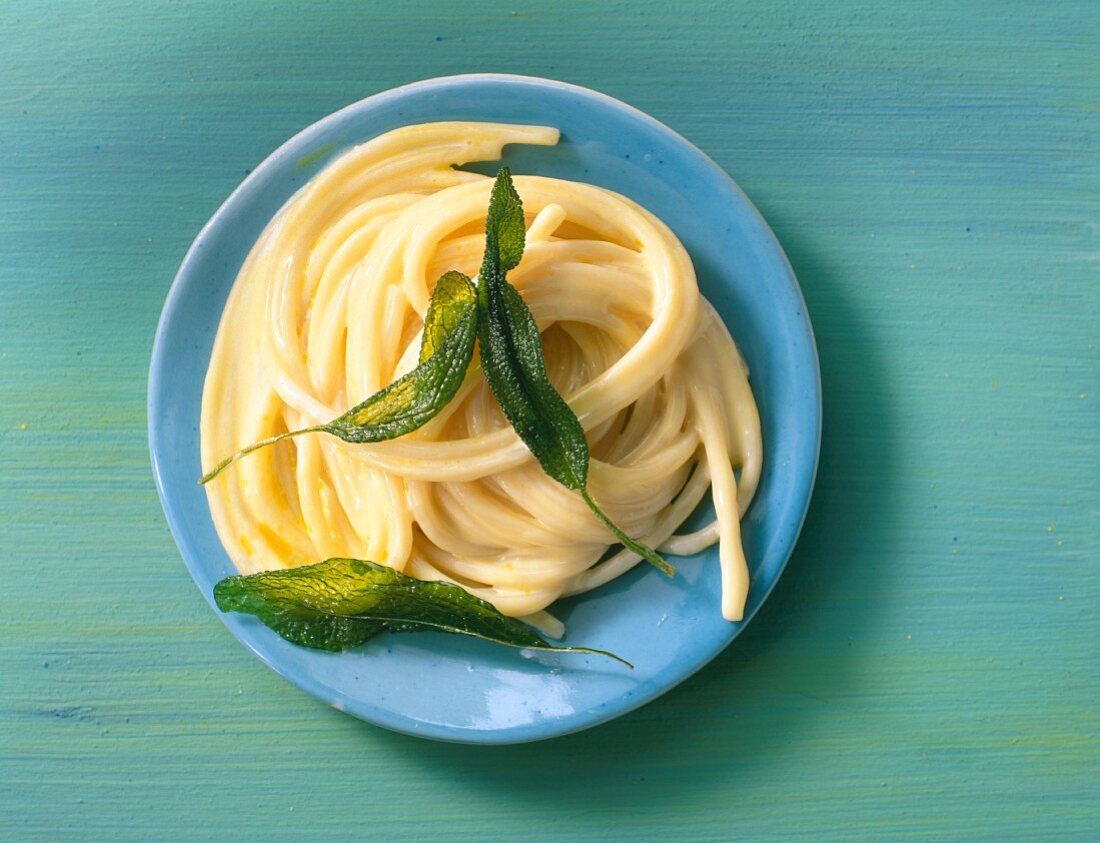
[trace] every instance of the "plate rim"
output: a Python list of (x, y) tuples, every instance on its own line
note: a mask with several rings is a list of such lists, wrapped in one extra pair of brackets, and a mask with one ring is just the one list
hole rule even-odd
[[(234, 637), (274, 672), (299, 689), (341, 711), (395, 732), (447, 742), (473, 744), (515, 744), (547, 739), (581, 731), (625, 715), (678, 686), (715, 659), (743, 631), (769, 597), (784, 572), (805, 523), (817, 478), (823, 423), (823, 402), (819, 355), (814, 332), (801, 288), (784, 249), (762, 214), (731, 176), (697, 145), (655, 117), (603, 92), (560, 80), (510, 73), (471, 73), (432, 77), (387, 89), (351, 103), (318, 119), (283, 141), (244, 177), (199, 230), (175, 273), (159, 317), (152, 347), (147, 383), (147, 428), (151, 465), (158, 496), (171, 533), (187, 569), (200, 592)], [(187, 285), (186, 278), (200, 251), (241, 197), (287, 159), (299, 160), (311, 141), (350, 114), (380, 106), (413, 92), (480, 82), (494, 82), (555, 89), (586, 98), (638, 120), (680, 144), (703, 166), (726, 183), (765, 236), (765, 246), (777, 256), (786, 281), (801, 306), (799, 315), (808, 343), (810, 370), (806, 386), (813, 389), (814, 425), (813, 457), (804, 493), (798, 501), (799, 516), (774, 576), (741, 622), (730, 624), (730, 634), (671, 682), (653, 683), (644, 693), (633, 693), (614, 710), (578, 710), (564, 718), (536, 720), (529, 723), (495, 729), (461, 729), (453, 725), (432, 723), (370, 704), (368, 712), (354, 703), (365, 702), (338, 692), (305, 674), (284, 670), (235, 617), (220, 611), (202, 586), (192, 561), (195, 552), (186, 538), (182, 520), (174, 510), (158, 460), (158, 419), (161, 405), (159, 385), (167, 365), (165, 350), (166, 337)], [(556, 729), (549, 724), (569, 722)]]

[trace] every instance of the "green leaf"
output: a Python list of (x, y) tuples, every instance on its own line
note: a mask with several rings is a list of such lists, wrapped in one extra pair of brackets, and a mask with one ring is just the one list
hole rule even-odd
[(628, 662), (608, 652), (586, 648), (553, 646), (525, 624), (501, 614), (490, 604), (449, 583), (418, 580), (373, 562), (342, 558), (335, 558), (309, 566), (222, 579), (214, 588), (215, 601), (221, 610), (252, 614), (287, 640), (308, 647), (337, 651), (362, 644), (380, 631), (405, 632), (433, 630), (470, 636), (509, 646), (551, 651), (595, 654), (609, 657), (632, 667)]
[(329, 423), (276, 435), (252, 444), (223, 460), (199, 480), (205, 485), (228, 466), (246, 454), (287, 438), (313, 432), (325, 432), (352, 443), (376, 442), (396, 438), (419, 428), (436, 416), (452, 399), (461, 385), (470, 362), (476, 337), (478, 317), (475, 288), (468, 277), (454, 270), (443, 275), (436, 284), (425, 319), (419, 365), (404, 376)]
[(476, 323), (476, 289), (470, 279), (461, 272), (449, 271), (438, 280), (431, 297), (425, 319), (418, 362), (422, 364), (428, 361), (450, 336), (464, 330), (467, 322)]
[(510, 424), (534, 455), (547, 474), (571, 490), (580, 492), (587, 505), (623, 544), (671, 577), (676, 571), (652, 549), (626, 535), (602, 511), (587, 492), (589, 451), (583, 428), (567, 403), (551, 384), (546, 373), (540, 332), (532, 315), (516, 289), (507, 281), (506, 272), (518, 264), (525, 242), (522, 206), (507, 168), (501, 168), (492, 191), (486, 225), (486, 248), (477, 288), (478, 332), (481, 364), (490, 387)]
[(443, 409), (459, 389), (471, 360), (477, 325), (476, 291), (469, 278), (458, 271), (450, 271), (439, 278), (426, 316), (420, 363), (415, 369), (343, 415), (324, 426), (325, 430), (349, 442), (375, 442), (395, 438), (418, 428), (429, 421)]
[(501, 167), (491, 192), (486, 224), (486, 249), (484, 254), (482, 272), (488, 267), (502, 275), (517, 266), (522, 258), (525, 246), (525, 224), (521, 200), (515, 188), (508, 167)]

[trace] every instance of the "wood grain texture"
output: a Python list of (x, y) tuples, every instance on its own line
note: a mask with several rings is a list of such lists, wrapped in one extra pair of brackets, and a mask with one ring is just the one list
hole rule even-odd
[[(305, 4), (114, 2), (9, 4), (0, 18), (0, 485), (0, 840), (304, 839), (339, 835), (382, 840), (897, 839), (1095, 840), (1100, 834), (1100, 482), (1100, 282), (1100, 13), (1095, 3), (639, 2)], [(449, 73), (492, 70), (551, 76), (597, 88), (646, 110), (698, 143), (736, 178), (772, 223), (798, 274), (817, 330), (826, 395), (826, 428), (817, 493), (803, 537), (777, 590), (745, 634), (710, 667), (659, 701), (595, 731), (535, 745), (489, 749), (439, 745), (388, 733), (332, 711), (284, 683), (236, 644), (195, 591), (164, 524), (148, 468), (144, 409), (147, 361), (160, 306), (190, 239), (246, 172), (293, 132), (342, 105), (399, 83)]]

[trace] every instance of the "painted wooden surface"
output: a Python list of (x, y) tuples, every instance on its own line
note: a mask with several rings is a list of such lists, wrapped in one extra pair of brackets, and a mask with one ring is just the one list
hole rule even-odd
[[(1096, 839), (1100, 834), (1100, 628), (1100, 412), (1100, 13), (1094, 3), (587, 3), (115, 3), (6, 3), (0, 27), (0, 839), (521, 839)], [(174, 271), (198, 228), (246, 172), (293, 132), (341, 105), (400, 83), (447, 73), (494, 70), (555, 77), (600, 89), (654, 114), (706, 149), (753, 197), (788, 250), (815, 321), (826, 388), (826, 429), (816, 498), (802, 539), (780, 586), (747, 632), (712, 665), (665, 698), (598, 730), (541, 744), (497, 749), (439, 745), (387, 733), (332, 711), (282, 682), (232, 640), (193, 587), (166, 528), (150, 478), (145, 435), (145, 375), (154, 327)]]

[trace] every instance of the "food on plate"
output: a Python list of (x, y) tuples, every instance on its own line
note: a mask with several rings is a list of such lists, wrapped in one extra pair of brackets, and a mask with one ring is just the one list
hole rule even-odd
[[(741, 619), (749, 584), (738, 524), (760, 480), (760, 424), (743, 362), (723, 322), (700, 294), (688, 253), (662, 222), (629, 199), (593, 185), (502, 171), (495, 180), (453, 166), (498, 158), (507, 143), (554, 144), (559, 134), (553, 128), (483, 123), (437, 123), (400, 128), (342, 154), (304, 186), (270, 222), (238, 274), (216, 337), (203, 396), (201, 439), (208, 501), (221, 541), (255, 597), (277, 580), (246, 576), (322, 564), (377, 580), (378, 567), (400, 573), (399, 588), (451, 582), (507, 620), (518, 617), (554, 638), (563, 630), (546, 609), (559, 597), (591, 590), (646, 560), (668, 573), (672, 567), (658, 554), (687, 555), (719, 541), (725, 618)], [(716, 521), (687, 535), (674, 534), (710, 489)], [(416, 628), (415, 619), (336, 613), (396, 629)]]

